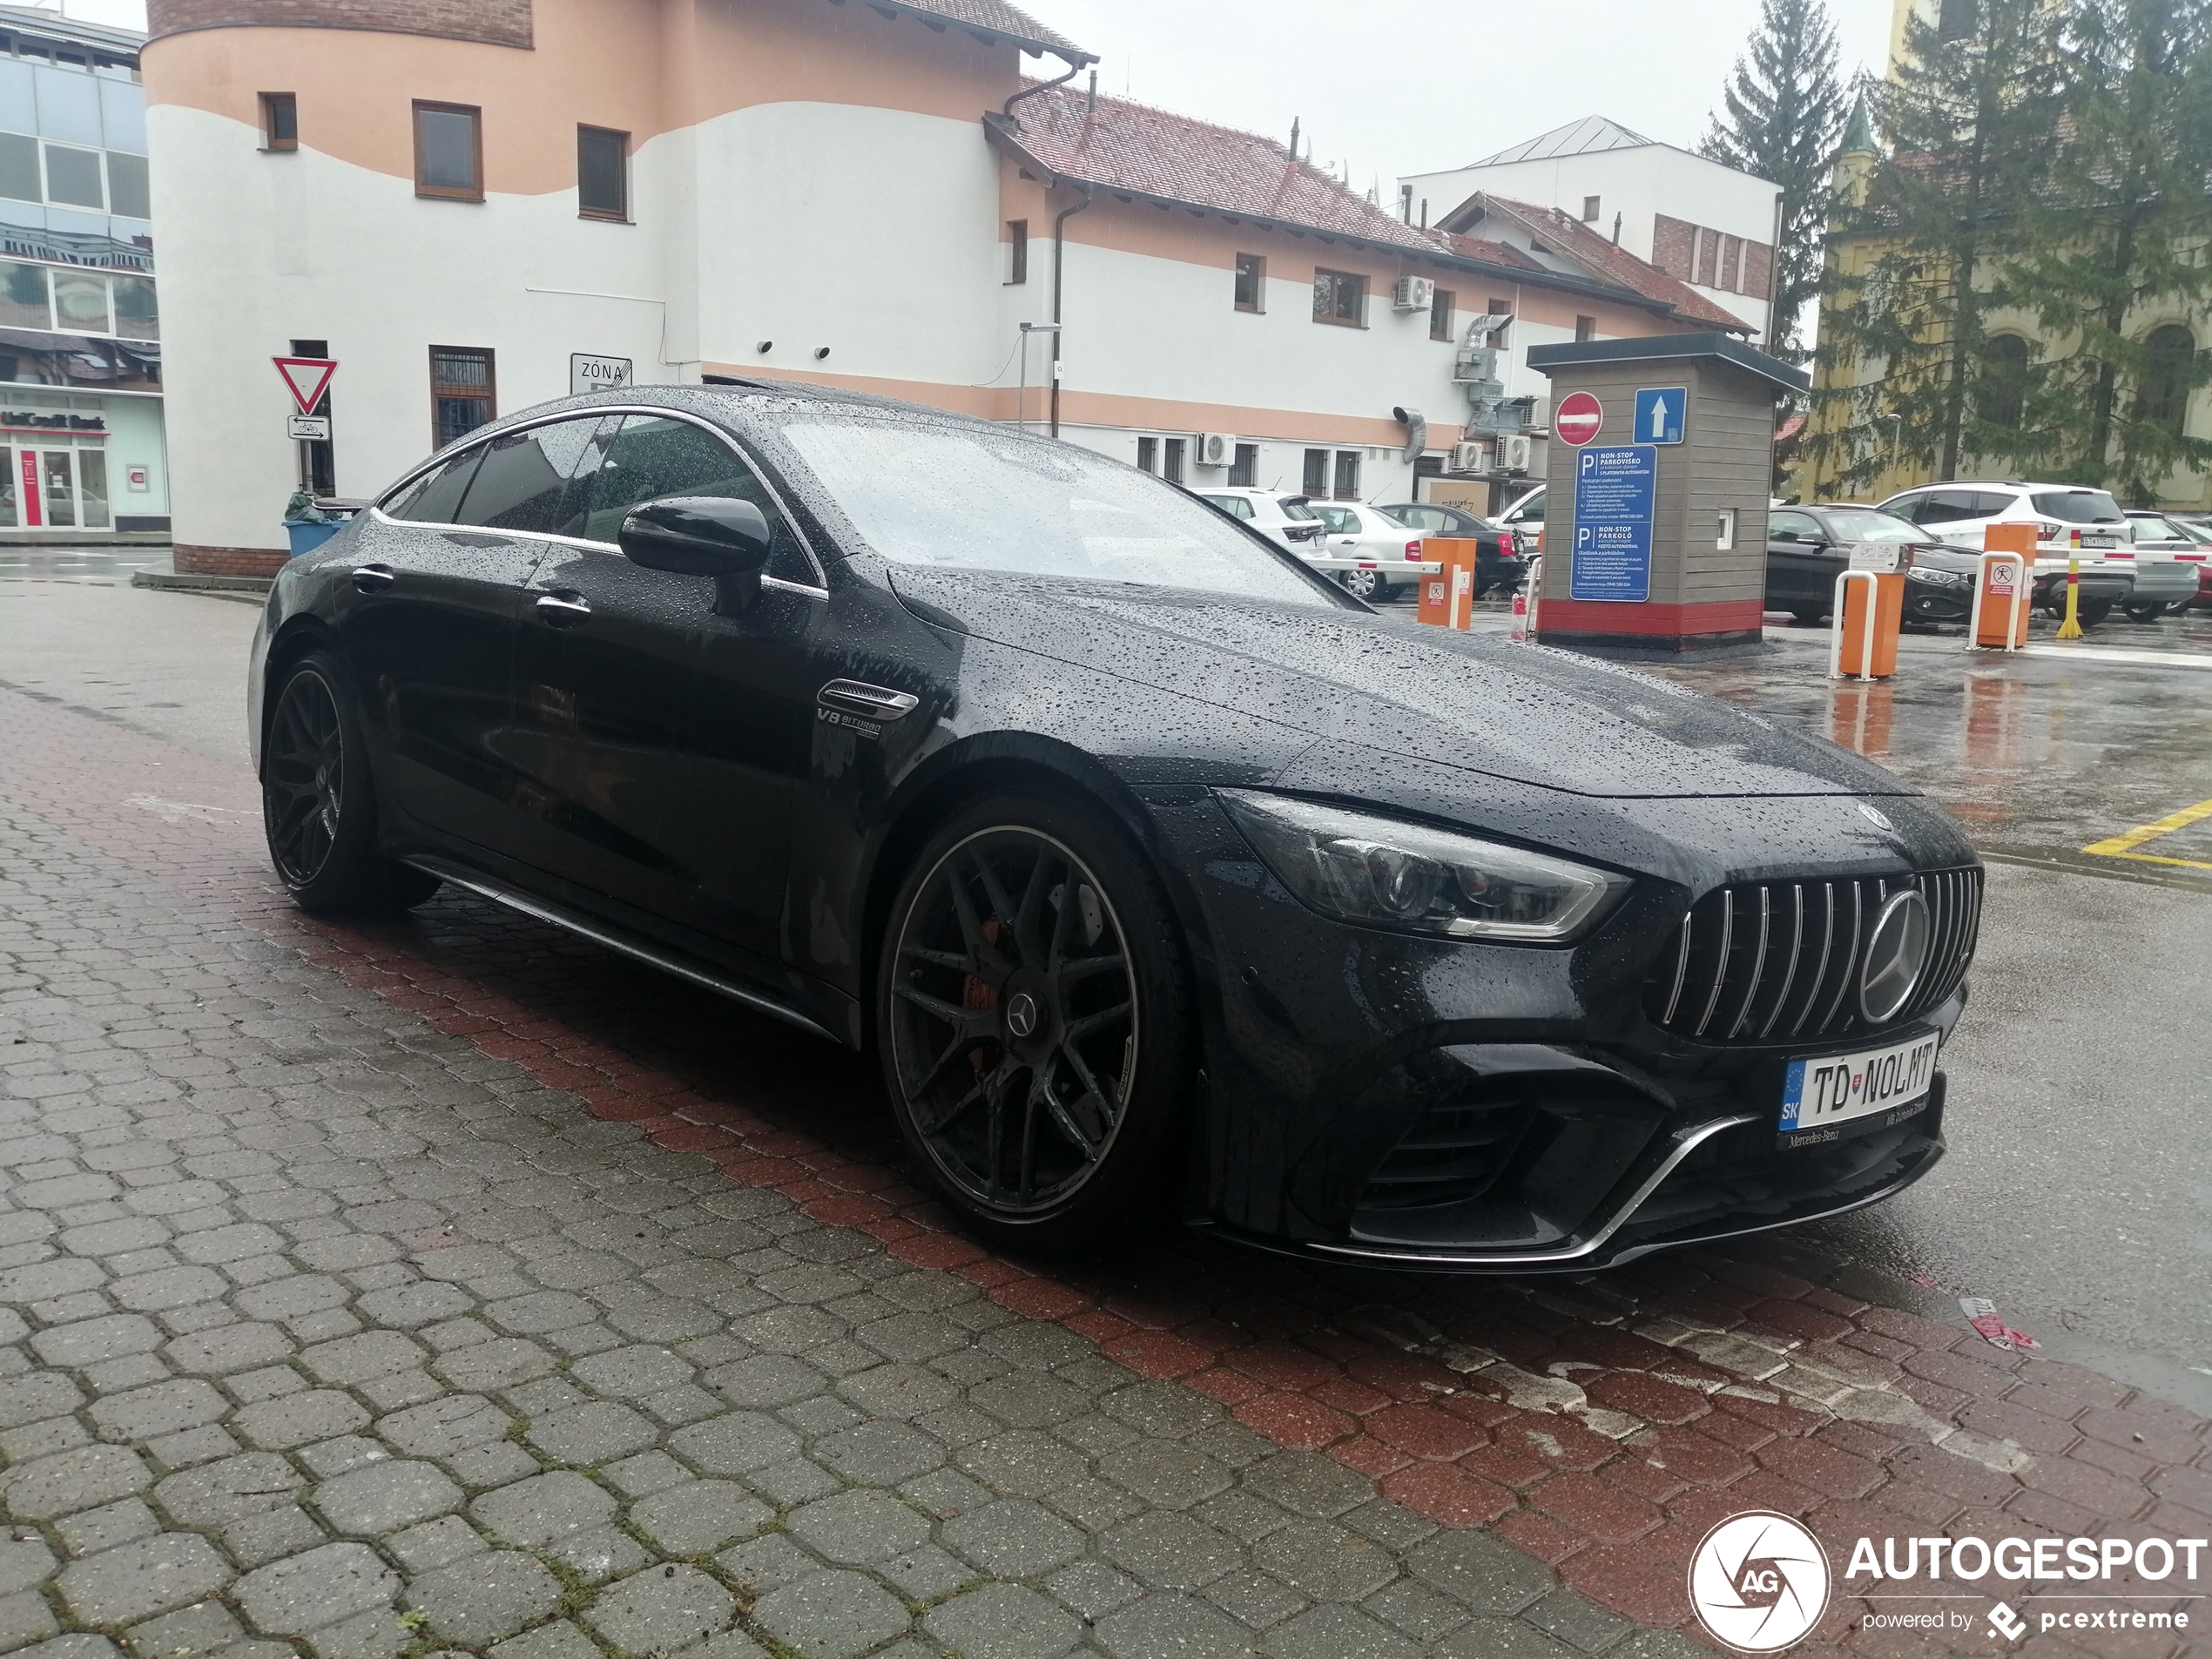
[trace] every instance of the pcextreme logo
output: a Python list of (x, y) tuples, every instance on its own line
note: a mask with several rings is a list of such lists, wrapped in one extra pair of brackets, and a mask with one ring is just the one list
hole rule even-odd
[(1768, 1512), (1748, 1512), (1722, 1521), (1707, 1534), (1690, 1559), (1689, 1599), (1704, 1629), (1718, 1642), (1738, 1651), (1757, 1654), (1777, 1653), (1795, 1644), (1812, 1631), (1829, 1606), (1831, 1572), (1823, 1547), (1809, 1530), (1787, 1516)]

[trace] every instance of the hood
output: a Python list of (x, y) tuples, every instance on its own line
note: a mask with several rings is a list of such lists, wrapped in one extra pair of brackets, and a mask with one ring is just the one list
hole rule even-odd
[[(1629, 668), (1568, 652), (1394, 621), (1359, 610), (1272, 605), (1185, 590), (1139, 588), (899, 566), (889, 576), (902, 602), (924, 621), (1114, 677), (1138, 686), (1276, 722), (1320, 740), (1347, 741), (1498, 778), (1594, 797), (1895, 795), (1916, 792), (1886, 772), (1836, 746), (1786, 732), (1762, 717)], [(1133, 696), (1126, 717), (1143, 718), (1143, 703)]]

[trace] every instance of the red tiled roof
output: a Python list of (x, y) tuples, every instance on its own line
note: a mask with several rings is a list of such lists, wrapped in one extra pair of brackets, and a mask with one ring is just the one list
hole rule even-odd
[(936, 17), (963, 26), (1004, 37), (1023, 45), (1050, 52), (1076, 66), (1096, 61), (1097, 54), (1089, 52), (1004, 0), (874, 0), (879, 3), (909, 12)]
[(1058, 175), (1095, 185), (1426, 253), (1441, 252), (1436, 234), (1410, 227), (1310, 164), (1292, 158), (1285, 143), (1126, 100), (1099, 96), (1092, 111), (1087, 93), (1067, 86), (1028, 98), (1015, 106), (1018, 145)]
[(1453, 252), (1465, 258), (1533, 271), (1545, 269), (1524, 252), (1509, 245), (1450, 233), (1436, 233)]
[(1485, 192), (1479, 199), (1486, 206), (1514, 218), (1546, 244), (1600, 279), (1671, 307), (1677, 315), (1745, 334), (1756, 332), (1741, 317), (1701, 295), (1686, 283), (1622, 248), (1564, 211), (1500, 198)]

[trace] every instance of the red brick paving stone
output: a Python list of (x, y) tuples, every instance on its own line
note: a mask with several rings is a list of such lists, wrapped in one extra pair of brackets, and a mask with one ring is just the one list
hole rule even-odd
[(1379, 1440), (1419, 1460), (1449, 1462), (1462, 1458), (1489, 1438), (1481, 1428), (1431, 1406), (1399, 1405), (1372, 1413), (1361, 1424), (1366, 1432)]
[(1331, 1379), (1311, 1391), (1314, 1398), (1325, 1404), (1354, 1416), (1363, 1418), (1393, 1404), (1391, 1396), (1344, 1375)]
[(1591, 1376), (1577, 1374), (1590, 1401), (1656, 1424), (1683, 1424), (1708, 1415), (1715, 1407), (1705, 1394), (1640, 1372), (1611, 1372)]
[(1470, 1452), (1460, 1460), (1460, 1467), (1485, 1478), (1517, 1489), (1526, 1489), (1561, 1471), (1560, 1466), (1547, 1460), (1518, 1431), (1507, 1430), (1501, 1438)]
[(1660, 1505), (1687, 1489), (1690, 1484), (1681, 1474), (1633, 1451), (1602, 1467), (1596, 1476), (1608, 1484), (1616, 1486), (1649, 1502)]
[(1240, 1346), (1222, 1356), (1224, 1364), (1271, 1389), (1307, 1390), (1343, 1375), (1340, 1366), (1288, 1341), (1272, 1340)]
[(1297, 1450), (1315, 1451), (1356, 1432), (1359, 1426), (1350, 1416), (1325, 1406), (1301, 1393), (1272, 1391), (1234, 1406), (1231, 1414), (1239, 1422), (1278, 1443)]
[(1881, 1466), (1824, 1442), (1816, 1437), (1777, 1439), (1755, 1454), (1759, 1466), (1828, 1497), (1852, 1498), (1866, 1496), (1887, 1479)]
[(1382, 1479), (1378, 1484), (1382, 1494), (1406, 1508), (1445, 1526), (1467, 1527), (1485, 1526), (1515, 1508), (1518, 1501), (1510, 1491), (1453, 1466), (1418, 1462)]
[(1658, 1505), (1589, 1474), (1572, 1470), (1556, 1475), (1535, 1487), (1529, 1496), (1536, 1507), (1556, 1520), (1601, 1541), (1620, 1542), (1638, 1537), (1661, 1525), (1663, 1514)]
[(1958, 1419), (1964, 1426), (1993, 1439), (2012, 1440), (2028, 1451), (2042, 1455), (2061, 1455), (2083, 1437), (2072, 1423), (2013, 1405), (2011, 1401), (1977, 1399), (1966, 1408)]
[[(1346, 1406), (1374, 1406), (1373, 1393), (1496, 1433), (1455, 1465), (1416, 1461), (1366, 1433), (1337, 1440), (1328, 1454), (1444, 1525), (1485, 1524), (1542, 1559), (1597, 1571), (1607, 1549), (1516, 1499), (1480, 1466), (1534, 1474), (1535, 1497), (1573, 1507), (1576, 1480), (1634, 1503), (1623, 1487), (1673, 1445), (1676, 1474), (1699, 1483), (1668, 1501), (1666, 1534), (1701, 1535), (1705, 1521), (1756, 1505), (1831, 1514), (1838, 1503), (1777, 1471), (1811, 1475), (1838, 1455), (1881, 1460), (1891, 1478), (1875, 1503), (1887, 1531), (2062, 1528), (2097, 1500), (2100, 1530), (2116, 1531), (2114, 1513), (2203, 1536), (2212, 1485), (2202, 1422), (2091, 1372), (2003, 1355), (1953, 1325), (1843, 1298), (1758, 1265), (1703, 1254), (1650, 1259), (1586, 1286), (1460, 1288), (1422, 1291), (1419, 1299), (1195, 1239), (1147, 1251), (1135, 1267), (1072, 1269), (1005, 1260), (951, 1232), (944, 1209), (915, 1188), (866, 1062), (812, 1046), (737, 1045), (634, 993), (660, 981), (471, 900), (441, 904), (428, 922), (357, 927), (304, 918), (273, 890), (249, 830), (134, 822), (113, 811), (114, 790), (158, 765), (167, 792), (208, 804), (257, 805), (244, 772), (0, 693), (8, 797), (107, 852), (250, 922), (312, 961), (491, 1053), (508, 1053), (541, 1085), (579, 1092), (597, 1116), (639, 1123), (661, 1144), (702, 1150), (738, 1182), (802, 1194), (809, 1207), (881, 1238), (900, 1259), (963, 1277), (1096, 1338), (1105, 1353), (1145, 1375), (1171, 1376), (1235, 1407), (1271, 1392), (1223, 1362), (1271, 1334), (1301, 1336), (1298, 1349), (1265, 1345), (1283, 1381), (1266, 1408), (1308, 1435)], [(1525, 1412), (1467, 1389), (1481, 1384), (1373, 1339), (1372, 1328), (1418, 1334), (1393, 1296), (1431, 1325), (1536, 1372), (1561, 1360), (1599, 1366), (1571, 1373), (1602, 1402), (1658, 1370), (1712, 1384), (1728, 1376), (1687, 1354), (1654, 1348), (1608, 1320), (1662, 1314), (1729, 1330), (1748, 1323), (1810, 1336), (1804, 1355), (1870, 1378), (1905, 1366), (1898, 1388), (1937, 1416), (1998, 1424), (2021, 1412), (2059, 1422), (2096, 1411), (2104, 1433), (2011, 1479), (1945, 1453), (1781, 1407), (1723, 1395), (1693, 1429), (1656, 1427), (1619, 1445), (1563, 1414)], [(1667, 1572), (1650, 1619), (1671, 1624), (1682, 1615), (1678, 1572)], [(1505, 1454), (1534, 1447), (1543, 1436), (1563, 1453), (1531, 1466)], [(1768, 1447), (1770, 1467), (1745, 1472), (1744, 1449)], [(442, 1231), (421, 1250), (472, 1242)]]

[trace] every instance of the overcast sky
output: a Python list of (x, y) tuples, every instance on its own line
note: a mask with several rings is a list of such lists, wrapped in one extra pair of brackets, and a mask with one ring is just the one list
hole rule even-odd
[[(1316, 162), (1348, 164), (1352, 184), (1363, 192), (1379, 179), (1387, 204), (1396, 176), (1461, 165), (1586, 114), (1604, 114), (1650, 138), (1689, 148), (1704, 132), (1722, 85), (1758, 14), (1759, 0), (1019, 0), (1026, 10), (1102, 57), (1101, 90), (1287, 139), (1294, 117), (1313, 135)], [(1888, 32), (1889, 0), (1828, 0), (1840, 35), (1844, 68), (1878, 67)], [(71, 16), (144, 28), (144, 0), (65, 0)]]

